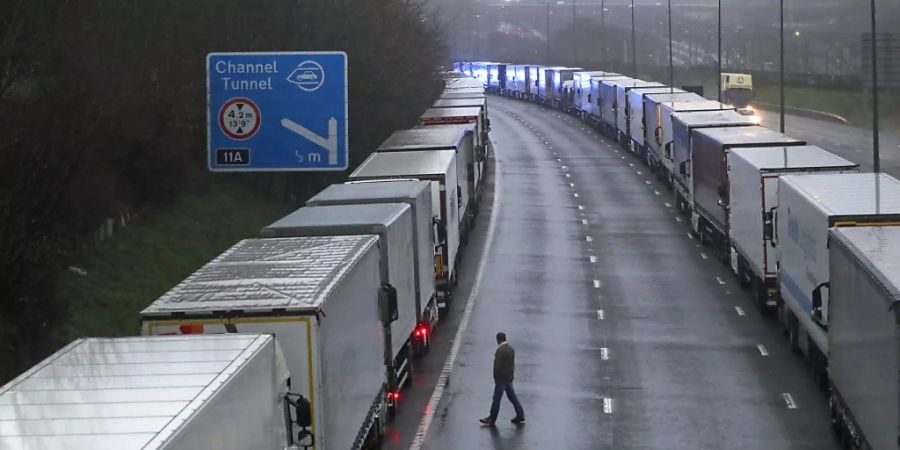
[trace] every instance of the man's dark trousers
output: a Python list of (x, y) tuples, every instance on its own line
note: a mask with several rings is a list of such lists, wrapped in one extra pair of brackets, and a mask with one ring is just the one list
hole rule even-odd
[(490, 418), (496, 420), (499, 413), (500, 403), (503, 393), (505, 392), (508, 398), (513, 405), (516, 413), (516, 417), (524, 417), (524, 412), (515, 392), (514, 389), (512, 380), (503, 380), (495, 378), (495, 387), (493, 396), (493, 400), (490, 412)]

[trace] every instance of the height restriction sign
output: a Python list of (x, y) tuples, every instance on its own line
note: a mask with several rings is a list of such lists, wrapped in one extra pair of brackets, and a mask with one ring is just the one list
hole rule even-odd
[(346, 170), (349, 161), (347, 77), (347, 55), (343, 52), (266, 52), (262, 53), (210, 53), (207, 58), (208, 126), (208, 168), (213, 171), (279, 171)]

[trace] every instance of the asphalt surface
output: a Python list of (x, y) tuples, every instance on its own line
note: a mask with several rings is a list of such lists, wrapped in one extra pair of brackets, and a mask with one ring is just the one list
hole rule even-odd
[[(408, 448), (426, 407), (435, 413), (426, 434), (423, 449), (544, 449), (694, 449), (698, 448), (819, 449), (838, 448), (830, 430), (825, 394), (816, 387), (803, 360), (791, 352), (778, 326), (755, 310), (749, 295), (737, 286), (730, 272), (689, 235), (686, 222), (678, 219), (669, 194), (635, 159), (572, 117), (531, 104), (490, 97), (497, 174), (489, 177), (499, 197), (496, 227), (478, 296), (468, 300), (459, 292), (450, 320), (458, 322), (466, 300), (475, 302), (447, 387), (436, 405), (425, 406), (449, 344), (442, 341), (425, 359), (435, 372), (422, 376), (391, 433), (387, 448)], [(526, 411), (527, 421), (522, 427), (508, 423), (514, 412), (505, 398), (496, 428), (482, 427), (477, 421), (488, 414), (493, 384), (491, 373), (495, 332), (505, 330), (517, 352), (515, 387)], [(467, 249), (462, 288), (469, 290), (486, 234), (490, 203), (486, 199), (473, 242)], [(440, 339), (452, 338), (446, 329)]]
[[(785, 118), (785, 130), (787, 134), (824, 148), (844, 158), (860, 164), (863, 171), (869, 172), (873, 171), (873, 138), (871, 129), (866, 129), (831, 121), (798, 116), (788, 114)], [(879, 136), (881, 171), (900, 178), (900, 128), (880, 130)], [(780, 120), (778, 112), (764, 111), (759, 111), (762, 119), (761, 124), (770, 128), (778, 130), (780, 126)]]

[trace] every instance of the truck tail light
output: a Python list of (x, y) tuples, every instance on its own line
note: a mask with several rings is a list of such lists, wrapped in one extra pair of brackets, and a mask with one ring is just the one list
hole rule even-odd
[(196, 334), (204, 334), (204, 328), (203, 324), (186, 324), (179, 326), (179, 330), (183, 335)]

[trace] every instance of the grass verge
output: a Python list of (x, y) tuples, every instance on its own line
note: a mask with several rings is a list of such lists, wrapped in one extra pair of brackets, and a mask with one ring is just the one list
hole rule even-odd
[(59, 294), (67, 304), (68, 317), (54, 334), (60, 345), (80, 336), (126, 336), (140, 334), (138, 314), (146, 306), (201, 266), (241, 239), (257, 236), (259, 229), (285, 214), (289, 208), (238, 185), (219, 185), (199, 193), (186, 194), (169, 208), (140, 217), (101, 246), (89, 246), (77, 267), (87, 272), (83, 276), (69, 270), (61, 276)]

